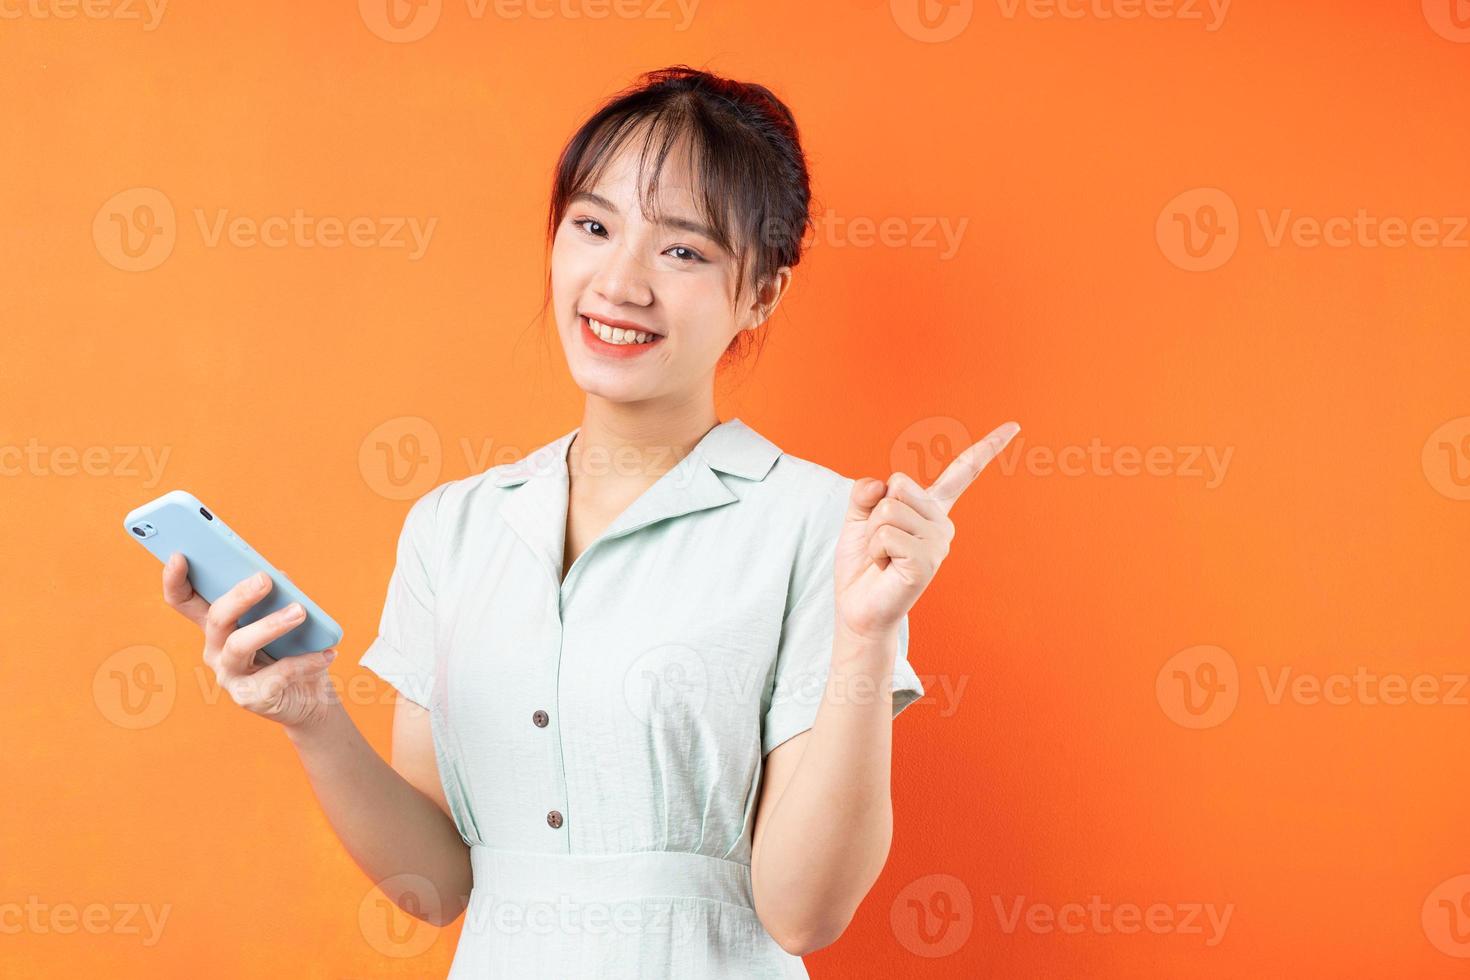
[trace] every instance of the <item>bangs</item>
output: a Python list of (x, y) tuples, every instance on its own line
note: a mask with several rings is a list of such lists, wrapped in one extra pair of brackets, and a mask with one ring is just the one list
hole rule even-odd
[(747, 258), (778, 203), (762, 178), (770, 161), (759, 140), (730, 127), (718, 125), (698, 99), (676, 97), (661, 103), (611, 116), (587, 128), (585, 138), (572, 141), (559, 167), (555, 199), (558, 203), (548, 230), (552, 238), (565, 215), (567, 204), (576, 193), (591, 192), (611, 162), (628, 147), (636, 147), (640, 210), (647, 220), (656, 222), (662, 219), (658, 191), (669, 160), (678, 148), (687, 153), (693, 185), (690, 189), (699, 221), (708, 227), (715, 242), (736, 260), (737, 275), (736, 302), (742, 293)]

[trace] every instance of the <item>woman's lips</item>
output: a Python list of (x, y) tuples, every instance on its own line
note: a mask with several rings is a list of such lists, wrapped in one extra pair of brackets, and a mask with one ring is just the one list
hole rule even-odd
[(597, 354), (610, 357), (629, 357), (643, 353), (657, 346), (664, 338), (660, 335), (655, 335), (653, 339), (644, 343), (630, 344), (615, 344), (605, 341), (593, 331), (586, 316), (578, 315), (579, 331), (586, 345)]

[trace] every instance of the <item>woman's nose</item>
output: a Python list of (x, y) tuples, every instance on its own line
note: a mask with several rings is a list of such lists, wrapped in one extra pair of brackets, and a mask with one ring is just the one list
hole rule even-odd
[(595, 291), (611, 305), (647, 305), (652, 300), (647, 267), (635, 251), (620, 244), (609, 251), (592, 284)]

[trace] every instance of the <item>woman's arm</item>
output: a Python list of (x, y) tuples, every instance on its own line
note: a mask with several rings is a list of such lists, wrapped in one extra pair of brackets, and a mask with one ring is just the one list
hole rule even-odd
[(391, 767), (366, 741), (338, 700), (317, 721), (287, 728), (326, 816), (353, 859), (396, 905), (415, 916), (439, 927), (454, 921), (466, 907), (472, 880), (469, 851), (449, 814), (434, 755), (428, 711), (398, 695), (395, 710)]
[(327, 670), (336, 650), (319, 651), (262, 665), (257, 651), (299, 624), (306, 614), (297, 603), (241, 627), (237, 621), (267, 594), (272, 584), (264, 573), (249, 577), (211, 603), (195, 592), (187, 576), (187, 558), (174, 553), (165, 564), (161, 585), (168, 605), (200, 627), (204, 634), (203, 660), (237, 704), (286, 728), (330, 823), (356, 862), (401, 909), (438, 926), (454, 920), (465, 907), (472, 877), (468, 850), (447, 812), (434, 756), (428, 712), (399, 696), (395, 716), (392, 768), (367, 744), (340, 702)]
[(876, 640), (856, 637), (839, 629), (834, 639), (831, 671), (812, 729), (784, 742), (766, 755), (752, 847), (752, 882), (757, 913), (769, 933), (790, 953), (804, 956), (836, 941), (886, 864), (892, 835), (890, 780), (892, 736), (892, 665), (898, 639)]
[(901, 472), (886, 480), (854, 480), (833, 561), (835, 608), (831, 666), (812, 729), (769, 752), (752, 844), (752, 884), (757, 912), (768, 931), (787, 950), (800, 956), (836, 941), (885, 865), (892, 836), (890, 781), (892, 738), (892, 685), (901, 621), (928, 586), (949, 551), (956, 530), (948, 515), (956, 500), (1020, 429), (1014, 422), (1004, 424), (957, 456), (927, 489)]

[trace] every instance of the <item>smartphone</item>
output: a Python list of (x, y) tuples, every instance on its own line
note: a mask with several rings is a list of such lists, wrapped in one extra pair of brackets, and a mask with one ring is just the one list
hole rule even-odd
[(164, 564), (175, 551), (183, 554), (188, 563), (187, 576), (194, 590), (211, 603), (243, 580), (258, 572), (265, 572), (273, 582), (272, 589), (237, 620), (237, 626), (244, 626), (298, 601), (307, 614), (301, 624), (262, 647), (267, 654), (277, 659), (333, 648), (340, 642), (344, 630), (299, 588), (226, 525), (214, 512), (185, 490), (174, 490), (138, 507), (125, 517), (125, 531)]

